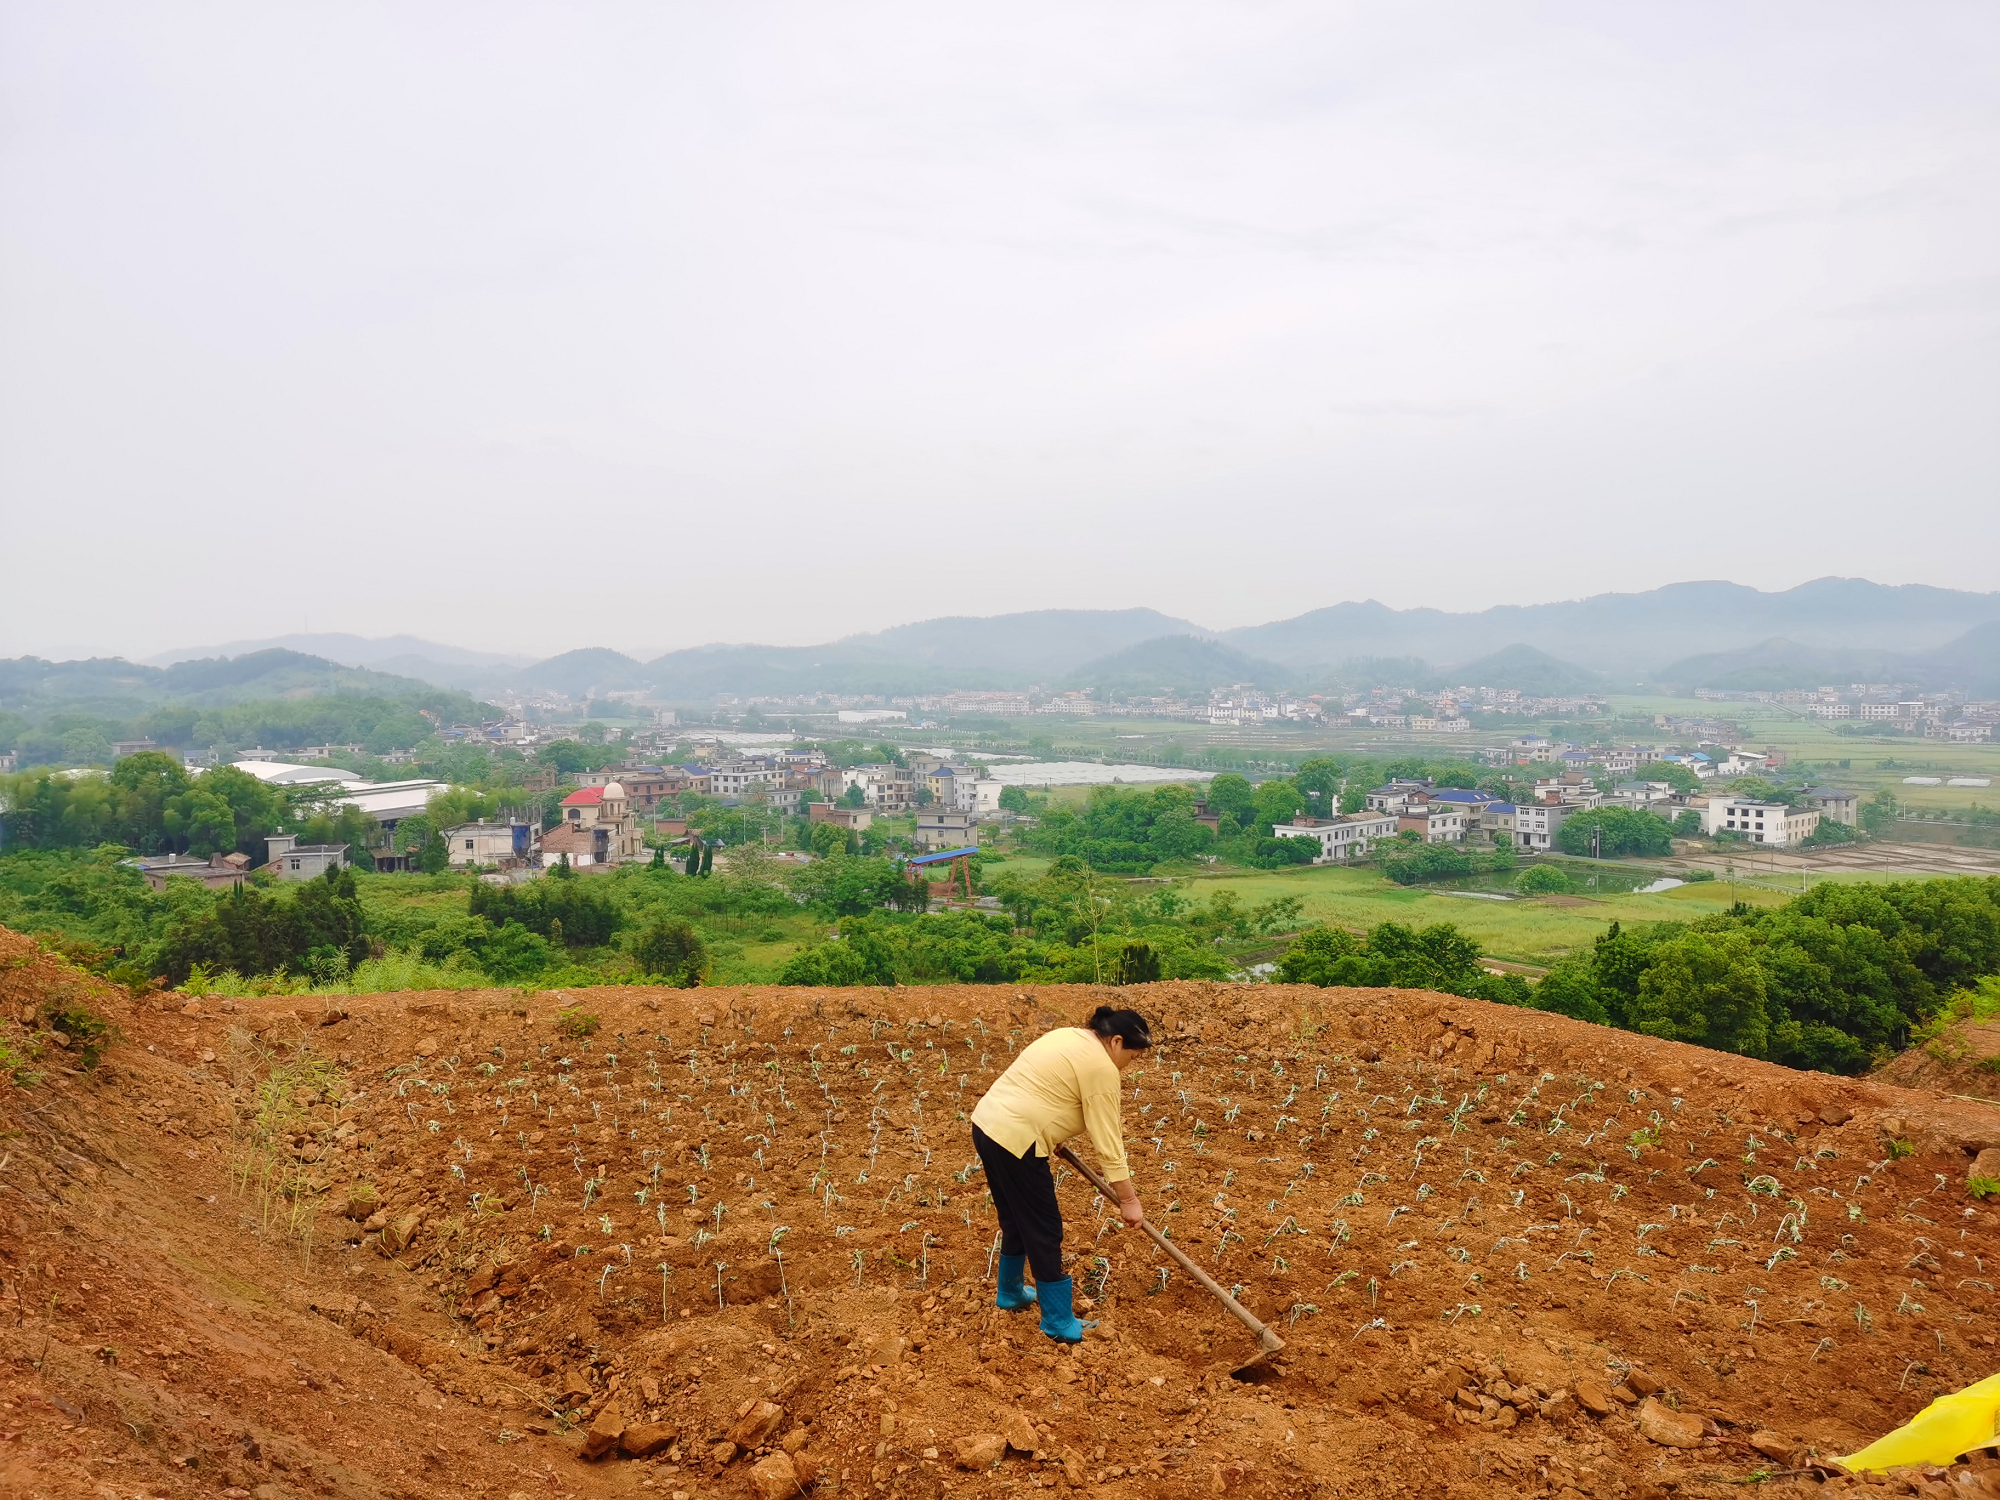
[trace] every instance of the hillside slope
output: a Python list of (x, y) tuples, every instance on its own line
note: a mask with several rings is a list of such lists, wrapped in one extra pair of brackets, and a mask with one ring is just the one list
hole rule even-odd
[(610, 991), (128, 1002), (0, 932), (0, 993), (13, 1046), (68, 993), (108, 1012), (123, 1030), (101, 1065), (3, 1096), (12, 1149), (0, 1173), (0, 1265), (17, 1310), (0, 1328), (12, 1402), (0, 1473), (9, 1494), (368, 1496), (759, 1494), (996, 1495), (1035, 1479), (1105, 1497), (1738, 1493), (1732, 1481), (1854, 1447), (1995, 1366), (1995, 1299), (1958, 1270), (2000, 1255), (2000, 1226), (1960, 1190), (1970, 1151), (2000, 1136), (2000, 1112), (1875, 1084), (1802, 1074), (1529, 1012), (1421, 993), (1167, 984), (1120, 992), (1153, 1014), (1165, 1045), (1126, 1080), (1128, 1134), (1149, 1212), (1288, 1339), (1278, 1372), (1252, 1385), (1227, 1378), (1251, 1343), (1194, 1284), (1065, 1177), (1060, 1189), (1097, 1331), (1071, 1352), (990, 1306), (991, 1223), (961, 1115), (1024, 1039), (1085, 1013), (1099, 991), (1003, 989)]

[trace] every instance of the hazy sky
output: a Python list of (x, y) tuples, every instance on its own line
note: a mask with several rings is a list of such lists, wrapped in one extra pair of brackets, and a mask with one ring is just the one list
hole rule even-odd
[(5, 0), (0, 35), (0, 655), (149, 652), (295, 630), (410, 631), (469, 646), (543, 653), (595, 643), (646, 653), (715, 639), (806, 642), (936, 614), (1141, 603), (1226, 628), (1355, 598), (1469, 609), (1716, 576), (1776, 589), (1829, 573), (1996, 589), (2000, 555), (2000, 8), (1979, 4), (1023, 4), (102, 4)]

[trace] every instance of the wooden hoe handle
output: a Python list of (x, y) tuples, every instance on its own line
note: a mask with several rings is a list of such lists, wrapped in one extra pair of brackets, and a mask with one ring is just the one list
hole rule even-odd
[[(1229, 1312), (1257, 1336), (1260, 1351), (1266, 1355), (1285, 1348), (1284, 1340), (1257, 1318), (1148, 1221), (1143, 1221), (1139, 1227), (1162, 1249), (1222, 1303)], [(1078, 1171), (1106, 1199), (1115, 1203), (1116, 1195), (1104, 1179), (1065, 1144), (1056, 1146), (1056, 1155)]]

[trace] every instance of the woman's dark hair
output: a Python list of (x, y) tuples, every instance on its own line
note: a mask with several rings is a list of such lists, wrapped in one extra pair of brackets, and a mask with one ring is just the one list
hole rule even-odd
[(1100, 1039), (1109, 1040), (1114, 1037), (1122, 1038), (1129, 1050), (1143, 1050), (1152, 1046), (1149, 1025), (1138, 1011), (1099, 1005), (1087, 1023), (1087, 1028)]

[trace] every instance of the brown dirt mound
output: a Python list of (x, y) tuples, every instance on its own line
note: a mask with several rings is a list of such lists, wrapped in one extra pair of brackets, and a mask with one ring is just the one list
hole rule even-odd
[[(987, 1495), (1025, 1486), (1116, 1496), (1385, 1494), (1720, 1495), (1859, 1445), (2000, 1364), (1993, 1294), (2000, 1225), (1962, 1190), (1971, 1152), (2000, 1143), (2000, 1110), (1787, 1070), (1485, 1003), (1419, 993), (1166, 983), (1117, 993), (1149, 1011), (1166, 1043), (1127, 1079), (1128, 1135), (1149, 1214), (1290, 1341), (1281, 1369), (1255, 1385), (1228, 1377), (1252, 1342), (1195, 1284), (1064, 1175), (1071, 1250), (1101, 1326), (1073, 1352), (990, 1306), (992, 1224), (962, 1115), (1025, 1039), (1081, 1016), (1107, 992), (1070, 988), (496, 992), (232, 1003), (96, 993), (123, 1030), (100, 1068), (6, 1095), (11, 1151), (0, 1171), (0, 1356), (9, 1359), (0, 1494), (146, 1496)], [(0, 932), (0, 992), (18, 1019), (33, 996), (85, 980)]]
[(2000, 1020), (1954, 1022), (1925, 1044), (1909, 1048), (1875, 1073), (1877, 1079), (1900, 1087), (1979, 1099), (2000, 1099)]

